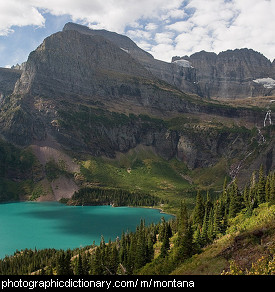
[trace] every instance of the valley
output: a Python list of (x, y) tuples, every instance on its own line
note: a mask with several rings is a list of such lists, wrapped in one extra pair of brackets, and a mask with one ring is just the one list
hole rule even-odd
[[(225, 193), (225, 179), (230, 189), (237, 181), (239, 196), (243, 196), (246, 186), (252, 189), (251, 180), (254, 174), (254, 183), (264, 176), (265, 182), (274, 180), (275, 159), (274, 116), (275, 109), (273, 84), (269, 78), (274, 78), (274, 64), (259, 53), (249, 49), (231, 50), (218, 54), (201, 51), (189, 57), (174, 57), (170, 63), (157, 60), (140, 48), (128, 37), (104, 30), (93, 30), (77, 24), (67, 23), (63, 30), (47, 37), (35, 51), (31, 52), (22, 70), (0, 68), (0, 202), (31, 201), (58, 201), (70, 205), (126, 205), (159, 208), (180, 218), (182, 214), (181, 205), (185, 203), (184, 213), (192, 214), (196, 204), (196, 194), (200, 191), (204, 200), (211, 198), (211, 205)], [(142, 272), (142, 266), (149, 265), (144, 271), (152, 273), (149, 262), (156, 268), (159, 261), (154, 262), (162, 247), (162, 240), (150, 238), (149, 233), (160, 234), (161, 230), (169, 225), (173, 231), (169, 241), (178, 247), (170, 254), (183, 252), (176, 242), (184, 242), (183, 237), (188, 236), (187, 227), (175, 222), (166, 225), (162, 222), (149, 231), (142, 226), (137, 234), (125, 239), (129, 244), (136, 236), (140, 241), (147, 237), (151, 253), (146, 255), (146, 261), (135, 267), (127, 266), (131, 273)], [(179, 266), (183, 261), (202, 250), (198, 248), (172, 262), (174, 256), (166, 257), (171, 266), (168, 272), (182, 273), (186, 269)], [(270, 197), (254, 206), (255, 211), (263, 203), (273, 206), (270, 191), (274, 186), (271, 182), (266, 191)], [(212, 237), (207, 244), (226, 236), (226, 229)], [(238, 211), (248, 207), (244, 199)], [(195, 233), (197, 227), (194, 223), (190, 229)], [(167, 255), (167, 248), (162, 248), (162, 255)], [(229, 220), (227, 212), (222, 220)], [(182, 220), (190, 223), (187, 215)], [(54, 251), (55, 256), (65, 256)], [(259, 191), (253, 188), (255, 197)], [(131, 264), (124, 262), (123, 267)], [(161, 264), (167, 260), (160, 259)]]

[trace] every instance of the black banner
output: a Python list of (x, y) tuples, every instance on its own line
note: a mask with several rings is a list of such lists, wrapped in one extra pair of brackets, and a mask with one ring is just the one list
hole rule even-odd
[(191, 276), (175, 276), (169, 275), (171, 276), (0, 276), (0, 287), (1, 291), (6, 291), (10, 289), (28, 291), (48, 291), (52, 289), (99, 289), (107, 291), (115, 290), (132, 289), (178, 289), (202, 291), (206, 289), (217, 290), (221, 291), (223, 289), (238, 289), (244, 287), (246, 288), (261, 289), (265, 287), (273, 287), (268, 285), (274, 284), (275, 276)]

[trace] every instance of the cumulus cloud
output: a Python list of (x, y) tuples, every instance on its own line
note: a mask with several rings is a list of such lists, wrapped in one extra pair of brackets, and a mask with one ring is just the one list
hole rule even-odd
[(12, 26), (23, 26), (30, 25), (43, 26), (45, 22), (45, 19), (37, 9), (37, 8), (32, 5), (32, 1), (24, 0), (26, 1), (11, 0), (7, 1), (0, 1), (0, 36), (7, 35), (13, 31)]
[(190, 0), (185, 9), (192, 9), (193, 13), (184, 21), (179, 21), (165, 27), (169, 30), (177, 32), (174, 50), (178, 55), (190, 54), (202, 50), (218, 52), (230, 49), (249, 47), (262, 53), (272, 60), (275, 58), (275, 35), (274, 31), (275, 23), (275, 0), (244, 0), (240, 1), (236, 0), (227, 1), (223, 0), (215, 0), (207, 2), (207, 6), (204, 0)]
[(73, 21), (78, 21), (80, 20), (92, 27), (99, 27), (118, 32), (124, 32), (125, 27), (130, 25), (140, 19), (159, 18), (162, 14), (167, 13), (171, 10), (177, 9), (181, 4), (182, 0), (170, 0), (167, 4), (167, 0), (138, 0), (140, 1), (132, 0), (106, 0), (108, 1), (96, 0), (91, 1), (83, 0), (74, 1), (76, 0), (41, 0), (35, 1), (38, 8), (39, 7), (45, 9), (51, 13), (57, 15), (68, 14), (72, 16)]
[(201, 0), (138, 0), (92, 0), (57, 0), (14, 0), (4, 1), (0, 0), (0, 35), (7, 35), (12, 32), (15, 26), (24, 26), (28, 25), (45, 26), (45, 12), (56, 16), (69, 15), (73, 21), (87, 25), (95, 29), (105, 29), (128, 35), (139, 45), (159, 59), (170, 61), (173, 55), (188, 55), (201, 50), (213, 51), (217, 53), (224, 50), (247, 47), (259, 51), (271, 59), (275, 58), (275, 0), (213, 0), (209, 1)]

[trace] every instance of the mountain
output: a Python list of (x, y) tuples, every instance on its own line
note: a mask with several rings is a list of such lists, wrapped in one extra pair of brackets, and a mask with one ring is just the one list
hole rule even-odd
[[(203, 51), (192, 55), (189, 57), (172, 57), (172, 63), (180, 64), (179, 60), (188, 61), (190, 66), (194, 67), (196, 72), (195, 77), (193, 80), (197, 85), (197, 89), (201, 96), (207, 97), (234, 98), (258, 96), (274, 95), (275, 85), (273, 67), (272, 63), (263, 55), (250, 49), (238, 49), (234, 50), (230, 50), (216, 54)], [(271, 78), (273, 81), (271, 86), (267, 86), (267, 82), (264, 82), (264, 78)]]
[[(156, 77), (185, 92), (197, 94), (203, 97), (211, 98), (215, 97), (220, 98), (245, 98), (243, 97), (274, 95), (275, 83), (273, 81), (272, 86), (268, 86), (263, 79), (268, 78), (275, 79), (274, 62), (272, 63), (263, 55), (251, 49), (243, 49), (229, 50), (217, 54), (203, 51), (192, 55), (189, 57), (173, 57), (171, 63), (169, 63), (154, 59), (151, 55), (141, 49), (131, 40), (128, 37), (104, 30), (92, 30), (84, 26), (72, 23), (69, 23), (65, 25), (63, 30), (72, 30), (92, 36), (99, 35), (107, 39), (128, 53), (137, 60), (149, 71)], [(186, 62), (179, 62), (181, 60)]]
[[(95, 273), (108, 262), (111, 267), (100, 273), (157, 274), (171, 273), (178, 274), (192, 273), (213, 274), (243, 272), (262, 255), (272, 270), (266, 272), (273, 273), (274, 252), (270, 254), (274, 236), (274, 179), (275, 157), (273, 77), (275, 65), (255, 51), (246, 49), (227, 51), (219, 54), (200, 52), (188, 57), (174, 57), (171, 63), (156, 60), (127, 37), (103, 30), (96, 31), (68, 22), (62, 31), (47, 37), (39, 47), (30, 54), (26, 63), (13, 69), (0, 69), (0, 201), (25, 200), (45, 201), (54, 200), (73, 205), (94, 204), (132, 205), (156, 207), (177, 215), (177, 222), (168, 223), (163, 220), (159, 226), (137, 227), (137, 233), (125, 234), (121, 241), (69, 251), (24, 251), (0, 261), (0, 274), (9, 271), (20, 273), (63, 273), (64, 256), (71, 273), (82, 273), (81, 265), (90, 265), (86, 272)], [(111, 259), (116, 259), (116, 265), (111, 265)], [(104, 264), (93, 265), (102, 259)], [(100, 254), (106, 257), (93, 258)]]
[(22, 71), (14, 69), (4, 68), (0, 68), (0, 101), (1, 103), (1, 99), (6, 95), (10, 95), (13, 92), (16, 81), (20, 78)]
[[(62, 31), (47, 37), (39, 47), (30, 54), (22, 72), (9, 69), (1, 71), (13, 77), (5, 84), (8, 88), (2, 98), (0, 109), (0, 132), (2, 139), (19, 147), (31, 149), (40, 163), (43, 175), (35, 179), (37, 184), (42, 184), (47, 194), (50, 188), (56, 200), (64, 196), (69, 197), (77, 190), (88, 184), (93, 184), (122, 188), (132, 188), (131, 183), (118, 175), (122, 166), (133, 175), (136, 171), (141, 183), (138, 188), (145, 190), (152, 189), (152, 181), (147, 185), (142, 184), (147, 177), (144, 167), (150, 172), (153, 171), (159, 181), (155, 190), (164, 193), (172, 193), (186, 187), (186, 182), (206, 187), (221, 186), (224, 176), (232, 178), (238, 177), (244, 184), (249, 174), (263, 164), (267, 172), (274, 168), (275, 160), (273, 129), (272, 124), (273, 104), (267, 99), (253, 100), (258, 106), (248, 105), (246, 99), (240, 105), (231, 100), (232, 104), (221, 101), (202, 98), (194, 92), (204, 95), (204, 88), (215, 96), (214, 92), (237, 93), (242, 96), (242, 90), (238, 90), (236, 84), (244, 84), (250, 73), (253, 80), (263, 80), (272, 66), (263, 56), (251, 50), (229, 51), (218, 55), (202, 52), (194, 55), (187, 59), (175, 58), (171, 64), (156, 60), (127, 37), (103, 30), (95, 31), (79, 25), (67, 23)], [(228, 73), (233, 81), (228, 84), (229, 91), (220, 85)], [(158, 169), (157, 165), (165, 166), (167, 178)], [(265, 88), (266, 83), (254, 82), (256, 86)], [(49, 176), (49, 169), (58, 175)], [(99, 167), (108, 171), (100, 173)], [(98, 177), (92, 170), (98, 169)], [(234, 68), (240, 68), (234, 74)], [(122, 155), (127, 163), (121, 160)], [(67, 190), (61, 193), (62, 187)]]

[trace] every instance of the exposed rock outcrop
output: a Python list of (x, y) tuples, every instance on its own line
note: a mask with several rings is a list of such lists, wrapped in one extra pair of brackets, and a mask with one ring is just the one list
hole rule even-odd
[[(181, 90), (200, 93), (201, 95), (218, 93), (225, 94), (228, 88), (233, 93), (235, 84), (243, 84), (245, 93), (247, 89), (246, 78), (258, 79), (265, 73), (264, 69), (259, 73), (261, 68), (268, 64), (262, 56), (257, 56), (249, 50), (236, 53), (237, 55), (230, 53), (219, 56), (215, 54), (201, 53), (181, 62), (169, 63), (158, 61), (135, 45), (129, 38), (105, 31), (95, 31), (68, 23), (63, 30), (46, 38), (40, 46), (30, 54), (20, 79), (16, 82), (13, 94), (3, 102), (0, 108), (0, 132), (6, 139), (20, 146), (43, 143), (50, 136), (63, 147), (71, 151), (82, 152), (97, 156), (115, 157), (116, 152), (126, 152), (139, 145), (152, 146), (159, 155), (165, 159), (177, 158), (185, 162), (191, 168), (212, 166), (223, 156), (231, 158), (237, 155), (245, 155), (252, 141), (246, 132), (235, 132), (221, 127), (209, 132), (199, 128), (170, 129), (168, 121), (173, 117), (188, 113), (222, 117), (241, 120), (256, 124), (263, 121), (265, 113), (259, 110), (232, 107), (185, 94)], [(228, 83), (227, 87), (221, 85), (224, 80)], [(204, 69), (199, 72), (196, 66)], [(251, 68), (249, 62), (255, 64)], [(242, 56), (248, 54), (249, 58)]]
[(5, 68), (0, 68), (0, 104), (1, 102), (1, 98), (10, 94), (13, 92), (16, 81), (20, 78), (22, 71), (13, 69)]
[(269, 90), (261, 84), (254, 81), (261, 78), (274, 77), (274, 73), (272, 71), (272, 65), (270, 61), (261, 54), (250, 49), (238, 49), (234, 50), (230, 50), (216, 54), (203, 51), (192, 55), (189, 57), (175, 57), (171, 60), (174, 62), (178, 60), (187, 60), (194, 68), (196, 72), (196, 78), (192, 81), (196, 82), (200, 95), (210, 98), (212, 97), (235, 98), (256, 96), (271, 95), (275, 92), (275, 85), (268, 88)]

